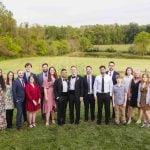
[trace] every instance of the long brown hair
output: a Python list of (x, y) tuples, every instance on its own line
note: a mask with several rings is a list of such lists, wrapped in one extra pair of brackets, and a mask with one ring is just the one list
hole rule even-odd
[(50, 72), (51, 69), (54, 69), (55, 72), (54, 75), (55, 80), (57, 77), (57, 73), (55, 67), (50, 67), (48, 73), (48, 82), (52, 81), (52, 78)]
[(125, 75), (127, 75), (128, 68), (129, 69), (131, 70), (131, 75), (133, 75), (133, 68), (131, 67), (127, 67), (125, 71)]
[(3, 77), (2, 69), (0, 69), (1, 74), (0, 79), (0, 83), (2, 90), (5, 90), (6, 88), (5, 81)]
[(12, 81), (14, 81), (14, 72), (10, 71), (7, 73), (7, 75), (6, 84), (9, 85), (10, 85), (9, 78), (9, 74), (12, 73), (13, 75)]
[(142, 73), (142, 79), (141, 84), (145, 83), (143, 82), (143, 78), (145, 75), (148, 79), (147, 84), (146, 82), (146, 86), (147, 88), (150, 84), (150, 82), (149, 78), (150, 78), (148, 73), (144, 73), (143, 75)]

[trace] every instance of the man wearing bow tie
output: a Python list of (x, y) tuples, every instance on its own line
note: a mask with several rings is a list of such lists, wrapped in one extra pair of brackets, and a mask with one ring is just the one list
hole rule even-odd
[[(70, 122), (71, 124), (76, 123), (74, 124), (79, 124), (80, 118), (80, 101), (83, 101), (83, 81), (82, 77), (77, 74), (77, 67), (75, 66), (71, 66), (71, 76), (69, 76), (68, 81), (69, 79), (68, 83), (69, 81), (69, 106)], [(75, 106), (76, 114), (76, 118), (75, 120), (74, 113), (74, 108)]]
[(66, 111), (68, 99), (68, 86), (67, 71), (66, 69), (62, 69), (61, 72), (61, 77), (55, 80), (54, 87), (54, 91), (57, 103), (58, 110), (57, 111), (57, 119), (58, 125), (62, 125), (65, 124), (66, 118)]
[(44, 91), (43, 84), (44, 80), (47, 80), (48, 76), (48, 65), (49, 64), (46, 63), (42, 64), (42, 73), (38, 74), (37, 77), (37, 82), (40, 88), (41, 94), (41, 112), (42, 118), (44, 121), (45, 117), (45, 116), (43, 112), (43, 105)]

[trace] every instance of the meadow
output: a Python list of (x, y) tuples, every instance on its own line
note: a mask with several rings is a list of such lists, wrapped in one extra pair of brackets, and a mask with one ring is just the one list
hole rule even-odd
[[(0, 132), (0, 149), (3, 150), (150, 150), (150, 128), (142, 128), (139, 126), (135, 125), (135, 121), (129, 126), (114, 126), (112, 122), (110, 125), (101, 124), (103, 125), (96, 125), (96, 122), (84, 122), (84, 108), (82, 102), (81, 109), (81, 123), (78, 125), (70, 125), (68, 118), (68, 111), (67, 114), (67, 124), (63, 126), (54, 125), (50, 124), (47, 128), (41, 120), (40, 112), (38, 112), (37, 121), (37, 127), (33, 129), (30, 129), (24, 125), (24, 131), (20, 133), (16, 131), (15, 124), (15, 114), (13, 123), (15, 128), (8, 130)], [(3, 69), (4, 75), (6, 78), (6, 73), (10, 70), (15, 72), (19, 69), (24, 69), (24, 64), (27, 62), (31, 62), (33, 66), (33, 72), (37, 73), (41, 73), (41, 67), (42, 63), (47, 62), (51, 66), (55, 66), (59, 74), (61, 68), (67, 68), (69, 75), (70, 73), (70, 66), (75, 64), (78, 68), (79, 74), (84, 75), (85, 73), (85, 67), (90, 64), (93, 68), (93, 72), (95, 75), (99, 74), (98, 66), (103, 65), (107, 66), (109, 61), (115, 61), (116, 65), (116, 70), (123, 74), (126, 67), (131, 66), (136, 69), (138, 68), (143, 71), (146, 69), (150, 70), (150, 61), (142, 59), (125, 59), (97, 58), (67, 57), (31, 57), (29, 58), (24, 58), (8, 60), (0, 62), (0, 68)], [(136, 120), (137, 116), (137, 112), (136, 110), (134, 119)], [(16, 113), (16, 109), (14, 113)], [(97, 114), (97, 107), (96, 112)]]

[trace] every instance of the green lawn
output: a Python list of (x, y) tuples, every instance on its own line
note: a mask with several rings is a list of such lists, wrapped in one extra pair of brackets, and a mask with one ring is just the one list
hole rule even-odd
[[(103, 124), (99, 126), (94, 122), (84, 122), (84, 108), (82, 103), (81, 112), (81, 123), (78, 125), (72, 125), (68, 124), (68, 112), (67, 115), (67, 124), (61, 127), (54, 125), (50, 125), (49, 127), (45, 127), (43, 122), (41, 120), (40, 113), (38, 113), (37, 122), (37, 127), (33, 129), (30, 129), (24, 126), (24, 130), (22, 133), (18, 133), (15, 128), (15, 115), (14, 118), (14, 127), (12, 130), (8, 130), (0, 132), (0, 150), (46, 150), (82, 150), (142, 150), (150, 150), (150, 128), (142, 128), (138, 126), (133, 122), (130, 126), (125, 126), (115, 127), (112, 123), (107, 126)], [(33, 65), (33, 71), (37, 73), (41, 71), (41, 64), (47, 61), (51, 67), (51, 65), (56, 66), (57, 70), (60, 70), (63, 66), (69, 70), (71, 65), (77, 65), (79, 69), (79, 73), (84, 74), (84, 69), (87, 64), (93, 66), (94, 74), (98, 74), (98, 67), (101, 65), (106, 65), (111, 60), (116, 61), (116, 69), (120, 71), (124, 71), (127, 66), (131, 66), (143, 70), (146, 68), (150, 70), (150, 64), (149, 60), (138, 60), (116, 59), (91, 58), (55, 57), (36, 57), (34, 58), (28, 58), (9, 60), (0, 62), (0, 68), (4, 69), (5, 74), (9, 69), (15, 71), (20, 68), (24, 68), (24, 64), (27, 62), (31, 62)], [(137, 110), (136, 112), (135, 119), (137, 118)], [(97, 113), (97, 107), (96, 110)]]
[(97, 45), (93, 46), (96, 48), (96, 47), (100, 49), (101, 50), (107, 50), (108, 48), (112, 48), (117, 51), (124, 51), (125, 52), (126, 51), (127, 52), (129, 48), (130, 47), (134, 45), (132, 44), (113, 44), (111, 45)]

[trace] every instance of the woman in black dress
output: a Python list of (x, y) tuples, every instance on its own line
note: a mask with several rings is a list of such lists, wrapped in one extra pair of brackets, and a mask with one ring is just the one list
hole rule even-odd
[[(134, 73), (133, 79), (131, 81), (129, 88), (128, 96), (129, 102), (129, 118), (128, 123), (129, 125), (132, 121), (132, 119), (134, 115), (134, 109), (135, 107), (136, 109), (137, 105), (138, 91), (139, 85), (141, 81), (141, 74), (139, 70), (135, 70)], [(139, 124), (141, 123), (141, 120), (143, 112), (141, 108), (138, 107), (138, 115), (138, 119), (136, 123)]]

